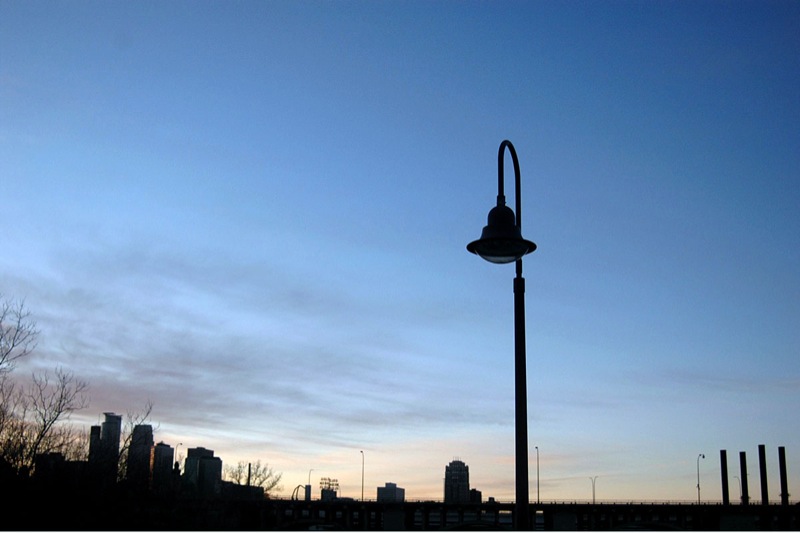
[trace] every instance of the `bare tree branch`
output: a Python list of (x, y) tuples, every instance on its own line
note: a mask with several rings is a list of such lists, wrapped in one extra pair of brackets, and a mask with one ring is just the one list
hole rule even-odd
[(12, 302), (0, 296), (0, 374), (6, 374), (13, 370), (17, 360), (31, 353), (35, 347), (39, 332), (36, 328), (36, 323), (32, 320), (30, 312), (25, 308), (24, 301)]
[(49, 442), (44, 447), (48, 450), (43, 450), (43, 443), (55, 436), (52, 430), (57, 422), (68, 420), (73, 411), (82, 409), (88, 405), (88, 400), (85, 395), (88, 386), (86, 382), (76, 379), (72, 373), (57, 367), (55, 371), (55, 382), (51, 385), (50, 376), (47, 372), (32, 376), (32, 384), (28, 392), (33, 420), (33, 428), (29, 453), (29, 461), (34, 461), (36, 454), (57, 448), (53, 442)]
[(268, 497), (271, 492), (283, 490), (279, 484), (282, 477), (282, 473), (276, 473), (273, 468), (265, 463), (263, 465), (259, 459), (254, 463), (248, 463), (243, 461), (239, 461), (236, 466), (224, 466), (224, 479), (231, 482), (241, 485), (247, 484), (248, 480), (248, 466), (249, 468), (249, 485), (261, 487), (264, 489), (264, 494)]
[(81, 458), (87, 453), (86, 439), (82, 432), (63, 422), (67, 421), (72, 413), (87, 406), (88, 401), (85, 395), (89, 385), (62, 368), (57, 366), (54, 373), (33, 374), (30, 383), (24, 386), (9, 377), (20, 358), (27, 356), (34, 350), (39, 333), (23, 301), (13, 302), (0, 296), (0, 456), (19, 472), (32, 471), (37, 454), (59, 451), (69, 458)]

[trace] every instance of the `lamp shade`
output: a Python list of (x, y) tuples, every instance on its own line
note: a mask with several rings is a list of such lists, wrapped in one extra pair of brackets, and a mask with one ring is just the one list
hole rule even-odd
[(498, 205), (490, 210), (487, 224), (483, 229), (481, 238), (472, 242), (467, 245), (467, 250), (478, 255), (489, 262), (500, 264), (513, 262), (525, 255), (536, 250), (536, 244), (523, 238), (520, 229), (516, 224), (514, 212), (505, 205)]

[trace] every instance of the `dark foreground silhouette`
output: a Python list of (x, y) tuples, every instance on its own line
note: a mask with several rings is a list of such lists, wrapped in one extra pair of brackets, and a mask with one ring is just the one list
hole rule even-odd
[[(102, 491), (70, 490), (26, 486), (5, 481), (4, 492), (10, 495), (4, 503), (3, 523), (17, 530), (58, 531), (179, 531), (336, 530), (513, 530), (515, 506), (511, 503), (447, 504), (440, 502), (409, 502), (389, 503), (349, 500), (317, 500), (196, 498), (187, 496), (157, 496), (150, 494), (136, 494), (119, 487)], [(529, 524), (536, 530), (685, 530), (689, 531), (736, 530), (797, 530), (800, 525), (800, 505), (725, 505), (613, 503), (591, 504), (550, 503), (529, 505)]]

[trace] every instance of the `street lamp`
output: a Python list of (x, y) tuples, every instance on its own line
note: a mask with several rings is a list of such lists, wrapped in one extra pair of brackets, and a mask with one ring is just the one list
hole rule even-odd
[[(467, 250), (478, 255), (487, 261), (498, 264), (516, 262), (516, 276), (513, 284), (514, 302), (515, 358), (515, 444), (516, 466), (516, 495), (515, 512), (517, 529), (527, 530), (529, 522), (528, 511), (529, 497), (528, 474), (527, 413), (524, 294), (525, 284), (522, 275), (522, 257), (536, 249), (536, 244), (523, 238), (521, 234), (521, 215), (520, 172), (516, 151), (510, 141), (504, 139), (500, 145), (498, 155), (498, 186), (497, 205), (489, 211), (487, 224), (483, 229), (481, 238), (468, 244)], [(505, 205), (504, 184), (504, 152), (507, 147), (510, 152), (514, 166), (515, 175), (516, 217), (513, 211)]]
[(181, 442), (176, 445), (175, 452), (176, 456), (175, 457), (175, 464), (179, 469), (180, 467), (180, 460), (178, 452), (180, 446), (184, 444)]
[(742, 486), (741, 479), (737, 476), (733, 476), (738, 482), (740, 490), (740, 502), (742, 499)]
[(305, 499), (306, 501), (310, 501), (312, 492), (311, 484), (310, 479), (311, 481), (311, 472), (315, 469), (311, 468), (313, 469), (309, 469), (308, 478), (308, 483), (305, 487)]
[(595, 496), (596, 494), (595, 489), (596, 479), (600, 476), (595, 476), (589, 478), (592, 484), (592, 504), (595, 505), (595, 500), (596, 502)]
[(698, 504), (700, 504), (700, 481), (699, 466), (699, 462), (701, 458), (705, 459), (705, 455), (701, 453), (701, 454), (698, 455), (697, 460), (697, 486), (698, 500)]
[(363, 503), (364, 499), (364, 454), (363, 450), (360, 452), (362, 456), (362, 469), (361, 490), (361, 500)]
[(537, 469), (537, 504), (540, 504), (540, 500), (539, 479), (539, 450), (538, 446), (535, 446), (536, 451)]

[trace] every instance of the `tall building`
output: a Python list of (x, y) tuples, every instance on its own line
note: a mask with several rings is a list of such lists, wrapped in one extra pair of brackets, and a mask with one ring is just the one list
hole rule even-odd
[(377, 487), (377, 502), (404, 502), (404, 489), (399, 487), (394, 483), (387, 482), (384, 487)]
[(160, 442), (154, 446), (152, 451), (151, 472), (151, 485), (154, 492), (159, 493), (166, 493), (171, 492), (175, 489), (173, 485), (174, 477), (173, 470), (174, 450), (170, 445)]
[(130, 487), (135, 490), (142, 491), (148, 490), (150, 486), (151, 468), (151, 455), (154, 443), (152, 425), (136, 425), (133, 429), (130, 445), (128, 452), (126, 467), (127, 479)]
[(469, 474), (468, 466), (462, 460), (454, 459), (450, 464), (446, 466), (444, 482), (444, 503), (469, 503), (470, 499)]
[(222, 462), (220, 458), (214, 456), (213, 450), (209, 450), (202, 447), (190, 448), (187, 451), (187, 456), (185, 461), (184, 478), (185, 483), (190, 490), (196, 491), (198, 495), (206, 497), (217, 496), (221, 494), (222, 476)]
[(90, 464), (96, 464), (100, 459), (102, 453), (101, 444), (101, 430), (100, 426), (90, 426), (89, 449), (89, 453), (88, 460)]
[(122, 417), (123, 416), (108, 412), (104, 414), (105, 420), (101, 426), (101, 439), (104, 449), (106, 449), (110, 455), (114, 457), (118, 460), (119, 456), (119, 449), (121, 433)]
[(114, 484), (116, 482), (118, 467), (122, 417), (113, 413), (104, 413), (105, 420), (100, 427), (93, 425), (90, 430), (89, 467), (97, 483), (104, 485)]

